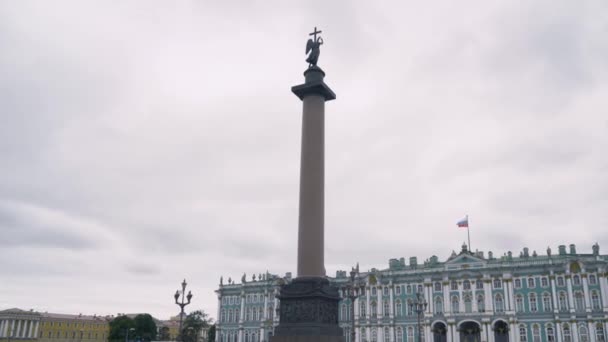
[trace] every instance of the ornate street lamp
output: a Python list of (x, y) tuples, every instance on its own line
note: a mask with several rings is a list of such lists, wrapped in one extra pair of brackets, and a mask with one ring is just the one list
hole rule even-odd
[(356, 338), (355, 323), (355, 309), (355, 299), (359, 297), (364, 293), (365, 289), (365, 283), (360, 280), (355, 278), (358, 274), (358, 265), (356, 270), (354, 267), (351, 269), (349, 281), (344, 287), (345, 296), (350, 299), (351, 307), (350, 313), (351, 317), (351, 342), (355, 342)]
[[(185, 292), (185, 291), (187, 284), (185, 278), (184, 280), (181, 285), (182, 285), (182, 291), (177, 290), (175, 294), (174, 293), (175, 303), (181, 308), (180, 317), (178, 335), (178, 341), (182, 341), (182, 324), (184, 312), (184, 307), (190, 304), (191, 302), (192, 295), (190, 291), (188, 293), (186, 297)], [(181, 296), (181, 303), (179, 300), (180, 294)], [(185, 298), (187, 298), (187, 302), (185, 302)]]
[(421, 342), (421, 318), (422, 314), (426, 311), (428, 304), (420, 292), (416, 292), (416, 297), (415, 301), (409, 304), (410, 311), (415, 312), (417, 315), (417, 322), (418, 338), (418, 342)]

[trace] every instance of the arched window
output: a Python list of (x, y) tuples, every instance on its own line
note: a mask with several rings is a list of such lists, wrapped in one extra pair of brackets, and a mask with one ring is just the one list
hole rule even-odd
[(472, 311), (472, 301), (470, 295), (466, 295), (464, 296), (464, 300), (465, 312), (467, 313), (471, 313)]
[(605, 335), (604, 328), (602, 323), (598, 323), (595, 325), (595, 329), (596, 341), (599, 342), (605, 342), (606, 340)]
[(245, 333), (245, 338), (244, 336), (245, 342), (250, 342), (250, 338), (249, 333), (247, 330)]
[(485, 312), (485, 300), (484, 296), (480, 294), (480, 295), (477, 296), (477, 306), (478, 312)]
[(497, 289), (502, 288), (502, 281), (500, 279), (496, 278), (493, 283), (494, 284), (494, 288)]
[(395, 315), (399, 317), (403, 316), (403, 308), (402, 303), (400, 299), (399, 298), (396, 302), (395, 307), (396, 305), (396, 313)]
[(226, 322), (226, 314), (224, 309), (222, 309), (221, 312), (221, 317), (220, 321), (222, 322)]
[(596, 285), (597, 281), (597, 279), (595, 275), (594, 274), (590, 274), (588, 278), (589, 281), (589, 285)]
[(389, 316), (390, 314), (390, 305), (388, 300), (384, 300), (383, 305), (383, 315), (385, 316)]
[(377, 289), (376, 287), (372, 287), (372, 291), (371, 292), (372, 296), (377, 296)]
[(452, 312), (454, 313), (458, 313), (459, 311), (459, 300), (458, 296), (453, 296), (451, 300)]
[(589, 333), (586, 324), (580, 324), (578, 328), (579, 334), (579, 342), (589, 342)]
[(370, 305), (370, 316), (373, 317), (377, 317), (377, 304), (374, 300)]
[(575, 274), (572, 278), (573, 285), (578, 286), (581, 284), (580, 277), (581, 276), (576, 275)]
[(520, 294), (519, 293), (516, 297), (515, 305), (516, 307), (516, 312), (524, 312), (524, 307), (523, 296)]
[(384, 342), (390, 342), (390, 338), (391, 339), (389, 327), (385, 327), (384, 330), (383, 336)]
[(562, 311), (568, 311), (569, 307), (567, 298), (565, 292), (560, 292), (559, 295), (559, 310)]
[(385, 296), (389, 296), (389, 289), (388, 287), (384, 287), (383, 290), (383, 295)]
[(408, 316), (414, 315), (413, 314), (412, 306), (413, 304), (411, 300), (411, 299), (408, 299), (407, 301), (406, 312)]
[(396, 296), (397, 295), (401, 295), (401, 286), (399, 285), (395, 287)]
[(374, 326), (371, 330), (371, 334), (370, 338), (371, 342), (376, 342), (378, 341), (377, 330)]
[(517, 278), (515, 279), (514, 280), (514, 286), (517, 290), (518, 289), (522, 287), (521, 280), (522, 279)]
[(552, 324), (548, 324), (546, 327), (546, 330), (547, 342), (554, 342), (556, 341), (554, 328)]
[(414, 341), (414, 330), (411, 326), (407, 328), (407, 341)]
[(480, 279), (479, 278), (476, 282), (476, 289), (483, 289), (483, 281)]
[(584, 296), (582, 292), (578, 291), (574, 293), (575, 309), (575, 310), (581, 312), (585, 310), (584, 301)]
[(571, 332), (568, 323), (564, 323), (562, 327), (562, 330), (563, 342), (572, 342)]
[(541, 342), (541, 338), (540, 327), (537, 323), (532, 326), (533, 342)]
[(561, 276), (557, 278), (557, 286), (561, 287), (565, 286), (565, 282), (563, 277)]
[(469, 280), (465, 280), (464, 282), (463, 280), (463, 289), (465, 290), (469, 290), (471, 289), (471, 285)]
[(530, 311), (532, 312), (536, 312), (538, 311), (537, 298), (535, 293), (530, 293), (529, 295), (529, 299)]
[(240, 321), (240, 309), (236, 309), (235, 312), (235, 321), (238, 321), (236, 322)]
[(434, 305), (435, 313), (440, 314), (443, 312), (443, 301), (442, 297), (437, 296), (435, 299)]
[(398, 327), (396, 331), (396, 338), (397, 342), (403, 342), (403, 332), (402, 327)]
[(550, 312), (552, 309), (552, 304), (551, 295), (547, 292), (546, 291), (543, 295), (543, 310), (546, 312)]
[(360, 340), (360, 341), (365, 342), (367, 341), (366, 331), (364, 327), (361, 327), (359, 332)]
[(410, 294), (412, 293), (412, 289), (411, 285), (407, 285), (406, 290), (407, 293)]
[(542, 277), (541, 280), (541, 286), (543, 287), (547, 287), (549, 286), (548, 281), (549, 280), (545, 277)]
[(526, 287), (530, 288), (534, 288), (535, 286), (535, 279), (531, 277), (529, 278), (528, 279), (528, 286)]
[(273, 320), (274, 312), (274, 307), (270, 306), (268, 307), (267, 316), (269, 320)]
[(522, 325), (519, 326), (519, 341), (522, 342), (526, 342), (528, 341), (527, 334), (526, 326), (522, 324)]
[(347, 308), (346, 304), (342, 304), (341, 307), (341, 320), (346, 321), (348, 320), (347, 313)]
[(494, 303), (495, 311), (498, 312), (502, 312), (504, 311), (504, 307), (503, 298), (501, 294), (496, 294)]
[(592, 308), (592, 309), (596, 311), (600, 310), (600, 302), (598, 292), (594, 290), (591, 294)]
[(423, 287), (422, 285), (418, 285), (417, 290), (418, 293), (423, 293)]
[(264, 319), (263, 314), (264, 316), (264, 311), (262, 306), (259, 307), (258, 316), (258, 320), (260, 320), (260, 321)]
[(450, 289), (455, 291), (458, 290), (458, 283), (454, 280), (452, 280), (451, 283), (450, 287), (452, 288)]
[(365, 318), (366, 316), (366, 303), (364, 301), (360, 301), (360, 317)]

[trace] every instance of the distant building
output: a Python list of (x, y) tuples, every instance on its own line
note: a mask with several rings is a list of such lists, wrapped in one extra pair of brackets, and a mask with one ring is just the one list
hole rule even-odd
[[(608, 256), (599, 254), (599, 246), (595, 244), (590, 254), (578, 254), (574, 245), (559, 246), (557, 254), (552, 254), (550, 249), (542, 256), (525, 248), (518, 257), (509, 252), (502, 256), (486, 255), (482, 252), (470, 252), (464, 244), (458, 254), (454, 252), (442, 263), (435, 255), (419, 264), (413, 256), (407, 266), (404, 258), (389, 260), (389, 268), (381, 270), (374, 269), (359, 274), (360, 280), (364, 282), (365, 293), (353, 303), (343, 297), (339, 307), (340, 326), (344, 329), (346, 342), (351, 342), (350, 332), (353, 319), (351, 312), (354, 303), (354, 322), (357, 342), (418, 342), (417, 316), (409, 307), (419, 293), (428, 304), (421, 321), (422, 331), (421, 340), (427, 342), (606, 342), (608, 327)], [(291, 281), (290, 273), (282, 278), (268, 274), (247, 282), (244, 276), (241, 283), (220, 284), (218, 291), (218, 318), (216, 333), (216, 342), (249, 342), (268, 341), (278, 323), (276, 312), (280, 304), (276, 297), (280, 284)], [(335, 277), (329, 279), (341, 288), (350, 280), (347, 271), (338, 271)]]
[(106, 342), (109, 332), (109, 324), (110, 317), (101, 316), (73, 315), (49, 313), (42, 313), (31, 310), (29, 312), (15, 308), (1, 311), (0, 312), (0, 340), (35, 340), (43, 342), (51, 341), (56, 342)]

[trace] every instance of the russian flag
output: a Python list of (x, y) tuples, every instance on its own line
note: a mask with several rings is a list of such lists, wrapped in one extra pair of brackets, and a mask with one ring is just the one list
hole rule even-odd
[(469, 227), (468, 222), (468, 216), (466, 216), (466, 217), (457, 222), (457, 226), (460, 227), (464, 227), (468, 228)]

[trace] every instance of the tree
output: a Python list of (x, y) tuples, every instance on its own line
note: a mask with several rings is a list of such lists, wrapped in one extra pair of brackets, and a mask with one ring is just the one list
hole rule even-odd
[(196, 310), (187, 315), (183, 322), (183, 336), (182, 341), (187, 342), (196, 342), (198, 337), (203, 329), (208, 327), (212, 324), (212, 319), (202, 310)]
[(208, 341), (212, 342), (215, 341), (216, 327), (216, 325), (214, 324), (209, 328), (208, 333)]
[(135, 337), (131, 334), (135, 333), (129, 329), (135, 329), (135, 324), (134, 320), (127, 316), (118, 316), (109, 322), (110, 329), (108, 338), (109, 342), (125, 342), (126, 338), (127, 331), (130, 331), (130, 336)]
[(155, 322), (151, 315), (147, 314), (139, 314), (134, 318), (135, 330), (135, 336), (137, 336), (139, 341), (151, 341), (156, 339), (157, 331), (156, 323)]

